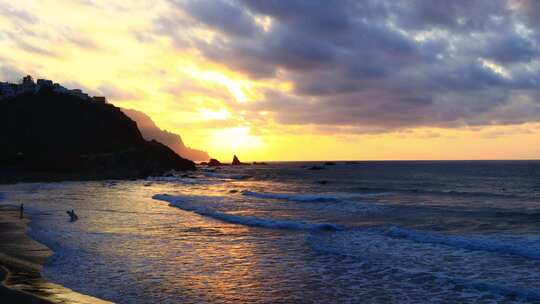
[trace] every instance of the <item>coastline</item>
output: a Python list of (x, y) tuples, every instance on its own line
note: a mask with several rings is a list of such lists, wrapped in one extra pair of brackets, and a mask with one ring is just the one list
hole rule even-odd
[(0, 297), (1, 303), (35, 304), (51, 304), (55, 303), (72, 304), (111, 303), (106, 301), (79, 293), (60, 285), (49, 282), (41, 276), (41, 271), (45, 262), (53, 253), (49, 248), (31, 238), (27, 233), (29, 219), (26, 217), (20, 220), (18, 207), (2, 204), (0, 208)]

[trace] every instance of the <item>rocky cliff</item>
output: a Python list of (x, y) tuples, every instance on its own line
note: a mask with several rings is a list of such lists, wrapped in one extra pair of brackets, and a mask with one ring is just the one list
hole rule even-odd
[(207, 152), (187, 147), (184, 143), (180, 135), (161, 129), (157, 126), (149, 116), (142, 112), (135, 110), (122, 108), (121, 110), (129, 117), (136, 122), (143, 137), (147, 140), (156, 140), (166, 145), (182, 157), (195, 161), (208, 161), (210, 158)]
[(0, 90), (0, 141), (2, 145), (0, 152), (0, 182), (7, 181), (124, 178), (139, 178), (163, 173), (172, 170), (195, 170), (194, 163), (179, 156), (166, 146), (156, 141), (146, 141), (141, 134), (136, 123), (114, 106), (105, 102), (105, 98), (91, 98), (77, 90), (67, 90), (49, 81), (36, 84), (27, 78), (21, 85), (1, 83)]

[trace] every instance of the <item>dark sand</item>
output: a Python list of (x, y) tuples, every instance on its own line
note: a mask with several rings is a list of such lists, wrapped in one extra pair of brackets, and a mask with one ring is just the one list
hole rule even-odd
[(26, 233), (28, 218), (20, 219), (18, 208), (4, 205), (0, 205), (0, 282), (0, 303), (33, 304), (40, 304), (63, 303), (67, 304), (100, 303), (111, 303), (95, 298), (77, 293), (60, 285), (49, 282), (42, 278), (40, 273), (43, 265), (52, 253), (47, 247), (30, 238)]

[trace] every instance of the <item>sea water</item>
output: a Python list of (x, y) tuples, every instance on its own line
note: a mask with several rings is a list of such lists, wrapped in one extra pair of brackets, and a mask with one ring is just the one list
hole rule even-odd
[[(266, 166), (246, 166), (200, 169), (192, 174), (127, 181), (32, 183), (0, 186), (4, 203), (15, 204), (23, 203), (32, 216), (30, 235), (55, 251), (44, 267), (43, 274), (48, 279), (83, 293), (120, 303), (439, 303), (474, 302), (481, 303), (540, 302), (540, 161), (478, 161), (474, 162), (340, 162), (326, 165), (311, 163), (272, 163)], [(66, 210), (73, 209), (80, 216), (78, 221), (70, 222)], [(309, 170), (312, 165), (322, 166), (324, 170)]]

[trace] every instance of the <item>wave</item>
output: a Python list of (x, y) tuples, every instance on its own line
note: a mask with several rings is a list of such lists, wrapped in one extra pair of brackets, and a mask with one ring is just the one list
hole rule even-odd
[(229, 180), (243, 180), (248, 179), (252, 177), (253, 176), (245, 174), (229, 173), (222, 173), (208, 172), (204, 172), (204, 175), (207, 177), (222, 179)]
[(488, 292), (508, 297), (517, 298), (528, 301), (535, 301), (540, 300), (540, 291), (513, 286), (509, 286), (498, 284), (494, 284), (480, 281), (476, 280), (472, 280), (459, 278), (454, 278), (441, 275), (434, 275), (439, 279), (445, 280), (454, 284), (476, 289), (476, 290)]
[(377, 192), (409, 193), (430, 195), (453, 196), (473, 197), (496, 198), (529, 198), (529, 196), (525, 196), (509, 193), (482, 192), (468, 191), (444, 190), (432, 190), (413, 188), (409, 189), (403, 188), (396, 188), (374, 187), (362, 187), (354, 189), (361, 191), (378, 193)]
[(248, 196), (264, 199), (284, 200), (298, 202), (340, 202), (347, 199), (354, 198), (362, 197), (364, 198), (385, 195), (389, 193), (358, 194), (360, 193), (345, 193), (323, 194), (305, 194), (283, 193), (253, 192), (255, 191), (243, 191), (242, 194)]
[(201, 206), (195, 206), (189, 202), (193, 200), (184, 196), (172, 196), (165, 194), (159, 194), (151, 197), (156, 200), (166, 201), (171, 206), (187, 211), (193, 212), (197, 214), (219, 220), (230, 223), (253, 227), (259, 227), (273, 229), (298, 230), (330, 230), (328, 231), (342, 230), (342, 228), (337, 225), (326, 223), (311, 223), (300, 221), (271, 219), (248, 216), (240, 216), (217, 211)]
[[(540, 288), (538, 277), (538, 271), (539, 263), (535, 260), (529, 259), (516, 263), (515, 257), (511, 255), (499, 255), (500, 251), (492, 250), (485, 251), (467, 250), (459, 246), (435, 246), (429, 242), (417, 242), (390, 236), (382, 230), (376, 229), (352, 229), (339, 232), (331, 235), (317, 234), (311, 234), (306, 239), (307, 244), (316, 251), (324, 254), (337, 255), (350, 259), (352, 263), (358, 263), (367, 269), (371, 273), (379, 273), (384, 276), (391, 276), (394, 281), (412, 282), (416, 285), (420, 282), (417, 278), (423, 278), (421, 282), (432, 282), (439, 279), (443, 285), (450, 284), (500, 295), (506, 297), (530, 300), (540, 300)], [(394, 227), (393, 230), (405, 231), (405, 229)]]
[[(194, 177), (168, 176), (152, 176), (154, 177), (150, 177), (146, 178), (146, 181), (151, 182), (164, 182), (179, 183), (188, 185), (211, 184), (215, 184), (218, 182), (217, 181), (204, 178)], [(147, 185), (150, 186), (152, 185)]]
[(528, 241), (514, 242), (510, 240), (498, 239), (481, 236), (470, 236), (470, 237), (454, 235), (447, 235), (430, 232), (396, 227), (392, 227), (385, 232), (385, 235), (398, 238), (403, 238), (417, 242), (444, 245), (456, 248), (462, 249), (515, 255), (530, 259), (540, 260), (540, 238), (532, 238)]
[(242, 194), (248, 196), (265, 199), (269, 199), (284, 200), (300, 202), (338, 202), (342, 199), (335, 195), (325, 194), (302, 194), (280, 193), (269, 193), (263, 192), (243, 191)]

